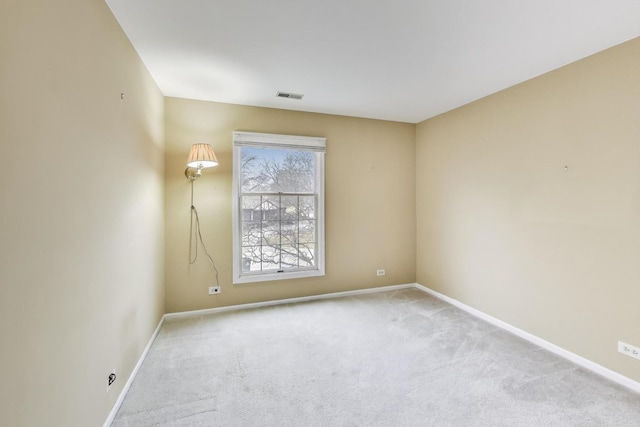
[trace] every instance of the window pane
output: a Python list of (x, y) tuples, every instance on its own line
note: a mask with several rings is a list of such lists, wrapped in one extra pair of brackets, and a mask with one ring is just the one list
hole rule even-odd
[(316, 205), (316, 200), (314, 196), (299, 196), (299, 215), (300, 219), (315, 219), (316, 217), (315, 213)]
[(282, 253), (281, 256), (281, 264), (283, 269), (298, 268), (299, 264), (299, 253), (297, 247), (284, 245), (281, 248)]
[(304, 220), (306, 221), (300, 221), (299, 224), (298, 243), (313, 243), (316, 241), (315, 226), (315, 221)]
[(276, 246), (263, 246), (262, 251), (262, 259), (261, 257), (262, 265), (262, 270), (275, 270), (279, 269), (280, 261), (280, 250), (279, 246), (275, 245)]
[(298, 234), (299, 230), (297, 222), (291, 220), (291, 224), (282, 224), (281, 239), (281, 243), (287, 245), (296, 245), (298, 242)]
[(279, 220), (281, 216), (280, 213), (280, 196), (276, 195), (272, 196), (263, 196), (262, 199), (261, 205), (260, 205), (262, 213), (262, 221), (270, 221)]
[(242, 223), (242, 246), (260, 246), (261, 244), (262, 233), (261, 232), (261, 223)]
[(246, 193), (252, 192), (291, 193), (312, 193), (315, 188), (315, 170), (314, 153), (307, 151), (267, 148), (243, 147), (241, 151), (241, 165), (242, 169), (241, 180), (241, 192)]
[(281, 196), (282, 220), (295, 220), (298, 218), (299, 210), (299, 196)]
[(261, 268), (261, 250), (260, 246), (251, 246), (247, 247), (242, 247), (242, 272), (259, 271)]
[(242, 222), (249, 222), (260, 221), (260, 210), (261, 196), (244, 196), (241, 203), (242, 209)]
[(271, 246), (280, 244), (280, 223), (277, 221), (267, 221), (262, 223), (262, 245)]
[(314, 258), (315, 250), (315, 244), (300, 244), (298, 248), (299, 256), (299, 261), (300, 267), (311, 267), (315, 266), (315, 256)]

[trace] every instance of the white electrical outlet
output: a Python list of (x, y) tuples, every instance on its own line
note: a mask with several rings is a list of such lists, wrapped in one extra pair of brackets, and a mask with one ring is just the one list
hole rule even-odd
[(385, 276), (386, 272), (385, 273), (385, 269), (379, 269), (376, 271), (376, 275), (379, 276)]
[(626, 355), (640, 360), (640, 348), (634, 346), (623, 342), (622, 341), (618, 341), (618, 351), (621, 353)]
[(208, 288), (208, 291), (209, 295), (220, 294), (221, 292), (221, 286), (212, 286)]

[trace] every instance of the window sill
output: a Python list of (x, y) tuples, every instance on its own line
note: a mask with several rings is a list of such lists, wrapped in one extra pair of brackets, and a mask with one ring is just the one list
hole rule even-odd
[(309, 270), (293, 272), (275, 273), (248, 275), (233, 278), (233, 284), (241, 284), (261, 282), (270, 281), (283, 280), (323, 276), (326, 274), (322, 268), (317, 270)]

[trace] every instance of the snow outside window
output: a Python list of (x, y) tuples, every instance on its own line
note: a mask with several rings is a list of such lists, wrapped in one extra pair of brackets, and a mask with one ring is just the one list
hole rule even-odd
[(243, 283), (324, 275), (324, 156), (327, 141), (323, 138), (243, 132), (234, 132), (234, 163), (233, 176), (234, 196), (233, 210), (234, 243), (233, 254), (234, 261), (233, 272), (234, 283)]

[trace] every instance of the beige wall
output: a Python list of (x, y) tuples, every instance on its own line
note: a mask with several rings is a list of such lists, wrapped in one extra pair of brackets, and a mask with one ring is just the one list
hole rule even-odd
[[(166, 220), (166, 311), (172, 312), (302, 296), (404, 283), (415, 282), (415, 126), (408, 124), (171, 98), (166, 98), (166, 128), (165, 216)], [(232, 285), (232, 215), (231, 210), (232, 134), (236, 130), (327, 137), (326, 170), (326, 277)], [(222, 291), (219, 296), (208, 296), (207, 289), (214, 281), (207, 259), (203, 257), (191, 268), (188, 261), (190, 189), (184, 174), (186, 158), (190, 145), (198, 141), (212, 144), (220, 162), (219, 168), (205, 170), (201, 179), (195, 183), (195, 204), (200, 213), (203, 237), (218, 266)], [(378, 267), (387, 269), (386, 277), (376, 277), (375, 271)]]
[[(163, 313), (163, 218), (162, 205), (163, 169), (163, 98), (105, 4), (102, 0), (7, 0), (0, 3), (0, 425), (12, 426), (98, 426), (104, 422)], [(106, 393), (107, 377), (114, 367), (119, 377), (110, 392)], [(119, 98), (122, 91), (127, 95), (123, 103)]]
[[(406, 124), (169, 98), (164, 99), (102, 0), (10, 0), (0, 3), (0, 337), (0, 411), (4, 424), (15, 426), (48, 425), (82, 426), (102, 424), (164, 311), (171, 312), (342, 291), (418, 281), (640, 382), (639, 362), (616, 353), (617, 339), (640, 345), (640, 189), (640, 38), (418, 125)], [(231, 131), (241, 130), (327, 137), (326, 171), (327, 271), (326, 277), (240, 285), (231, 285)], [(183, 174), (188, 148), (195, 142), (211, 142), (222, 164), (195, 183), (195, 202), (201, 214), (203, 236), (218, 265), (223, 292), (218, 296), (206, 295), (214, 279), (205, 258), (188, 266), (189, 185)], [(119, 379), (109, 393), (105, 392), (106, 377), (116, 367)], [(375, 277), (377, 268), (386, 268), (387, 277)]]
[(640, 346), (640, 124), (640, 38), (621, 45), (420, 124), (417, 128), (417, 281), (421, 283), (640, 382), (640, 362), (617, 353), (617, 339)]

